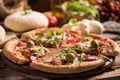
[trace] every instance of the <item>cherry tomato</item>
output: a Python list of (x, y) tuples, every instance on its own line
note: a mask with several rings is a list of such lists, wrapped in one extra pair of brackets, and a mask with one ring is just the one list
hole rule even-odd
[(49, 27), (55, 27), (57, 25), (58, 21), (56, 17), (51, 15), (46, 15), (49, 21)]

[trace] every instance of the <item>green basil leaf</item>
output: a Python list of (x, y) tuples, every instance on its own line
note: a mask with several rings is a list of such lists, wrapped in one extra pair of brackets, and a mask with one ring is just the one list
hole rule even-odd
[(89, 41), (92, 41), (93, 39), (93, 38), (89, 36), (86, 36), (83, 38)]

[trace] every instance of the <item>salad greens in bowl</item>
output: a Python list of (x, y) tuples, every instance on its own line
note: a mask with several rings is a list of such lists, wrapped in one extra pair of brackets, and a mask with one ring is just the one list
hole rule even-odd
[(85, 18), (88, 19), (97, 19), (99, 17), (99, 13), (95, 5), (90, 4), (88, 0), (80, 0), (78, 1), (73, 0), (65, 2), (64, 2), (61, 7), (63, 11), (69, 18), (73, 18), (74, 17), (80, 20)]

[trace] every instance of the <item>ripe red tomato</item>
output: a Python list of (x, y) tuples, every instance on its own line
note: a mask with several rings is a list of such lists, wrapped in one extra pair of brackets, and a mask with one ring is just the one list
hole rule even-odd
[(49, 21), (49, 27), (55, 27), (57, 25), (58, 21), (56, 17), (51, 15), (46, 15)]

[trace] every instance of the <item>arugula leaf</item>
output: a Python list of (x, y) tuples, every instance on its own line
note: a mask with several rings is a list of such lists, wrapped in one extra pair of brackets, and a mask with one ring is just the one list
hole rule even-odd
[(43, 36), (43, 34), (39, 34), (36, 40), (37, 41), (41, 40), (41, 39)]
[(60, 35), (60, 34), (64, 33), (64, 30), (56, 30), (56, 35)]
[(103, 60), (107, 61), (111, 61), (109, 57), (108, 59), (108, 57), (101, 54), (99, 54), (97, 55), (103, 59)]
[(76, 45), (76, 46), (72, 48), (76, 51), (81, 51), (82, 50), (80, 45)]
[(48, 36), (51, 37), (53, 36), (53, 31), (49, 30), (45, 30), (43, 33), (43, 34)]

